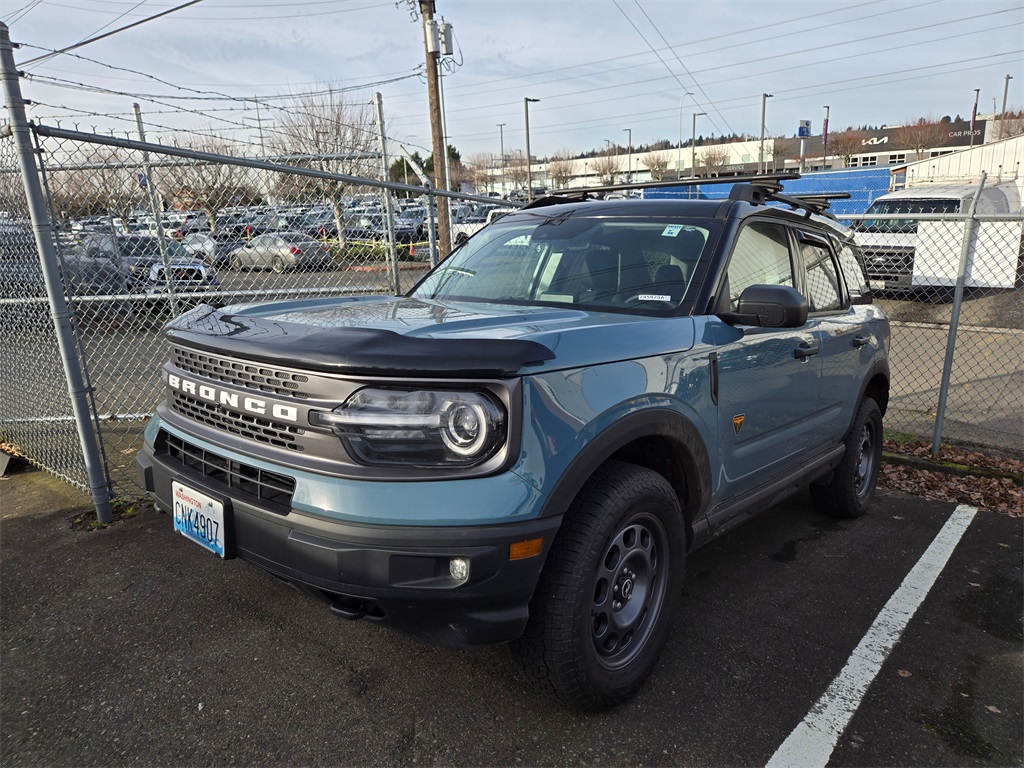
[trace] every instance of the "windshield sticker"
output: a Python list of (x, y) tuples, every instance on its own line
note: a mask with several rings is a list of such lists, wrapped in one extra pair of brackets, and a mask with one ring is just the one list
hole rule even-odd
[(645, 294), (641, 294), (637, 297), (639, 301), (670, 301), (672, 300), (670, 295)]
[(667, 225), (662, 233), (662, 237), (676, 237), (683, 229), (682, 225)]

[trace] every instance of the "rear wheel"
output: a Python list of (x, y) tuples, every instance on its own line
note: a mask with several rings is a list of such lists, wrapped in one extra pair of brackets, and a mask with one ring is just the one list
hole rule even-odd
[(667, 640), (674, 608), (681, 590), (685, 551), (685, 536), (682, 513), (673, 489), (662, 476), (648, 469), (615, 461), (607, 463), (586, 485), (571, 506), (552, 549), (530, 607), (531, 617), (523, 636), (511, 646), (524, 675), (539, 688), (552, 693), (568, 705), (587, 711), (604, 711), (633, 694), (650, 674)]
[(271, 269), (276, 273), (283, 273), (287, 270), (287, 266), (283, 258), (279, 256), (274, 256), (271, 262)]
[(815, 506), (822, 513), (839, 518), (856, 518), (864, 514), (870, 505), (874, 492), (881, 461), (882, 445), (882, 416), (877, 404), (872, 398), (864, 398), (861, 403), (851, 428), (845, 439), (845, 454), (828, 483), (824, 485), (812, 485), (810, 489)]

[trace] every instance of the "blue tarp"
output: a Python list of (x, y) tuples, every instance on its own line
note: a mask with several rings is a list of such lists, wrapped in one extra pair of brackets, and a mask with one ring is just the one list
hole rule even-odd
[[(794, 195), (833, 192), (846, 192), (851, 194), (851, 199), (832, 201), (829, 210), (840, 218), (845, 214), (862, 214), (877, 197), (889, 192), (890, 170), (886, 167), (814, 172), (803, 175), (798, 179), (783, 182), (784, 193)], [(668, 187), (644, 190), (644, 198), (649, 199), (723, 199), (728, 197), (733, 184), (716, 184), (697, 187)]]

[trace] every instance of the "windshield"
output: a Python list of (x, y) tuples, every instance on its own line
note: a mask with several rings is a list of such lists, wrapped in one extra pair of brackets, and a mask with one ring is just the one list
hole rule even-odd
[(537, 213), (510, 216), (482, 230), (429, 274), (411, 295), (419, 298), (547, 305), (571, 305), (590, 310), (661, 312), (674, 310), (683, 301), (715, 223), (702, 220), (698, 224), (684, 224), (675, 219), (606, 219), (570, 212), (552, 216)]
[[(866, 210), (866, 215), (875, 214), (892, 214), (897, 215), (958, 213), (960, 209), (960, 199), (923, 199), (901, 198), (888, 200), (877, 200)], [(910, 218), (903, 219), (879, 220), (865, 219), (858, 228), (860, 231), (872, 233), (917, 233), (918, 221)]]

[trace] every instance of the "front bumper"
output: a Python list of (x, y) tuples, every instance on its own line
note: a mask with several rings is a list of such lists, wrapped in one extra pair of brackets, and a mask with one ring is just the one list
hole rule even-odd
[[(286, 505), (265, 502), (232, 487), (215, 476), (197, 470), (162, 448), (162, 431), (146, 443), (138, 458), (140, 480), (162, 510), (172, 509), (171, 487), (173, 479), (223, 502), (226, 529), (225, 555), (248, 561), (302, 591), (330, 603), (332, 612), (346, 618), (369, 618), (434, 645), (465, 648), (502, 642), (519, 637), (529, 616), (528, 606), (561, 517), (488, 525), (436, 526), (378, 525), (338, 520)], [(510, 544), (543, 537), (542, 551), (531, 558), (509, 559)], [(459, 584), (449, 573), (449, 562), (456, 557), (469, 561), (469, 580)], [(428, 509), (452, 503), (440, 490), (436, 499), (422, 498), (419, 507)], [(393, 484), (376, 482), (383, 503)], [(202, 450), (217, 451), (213, 445)]]

